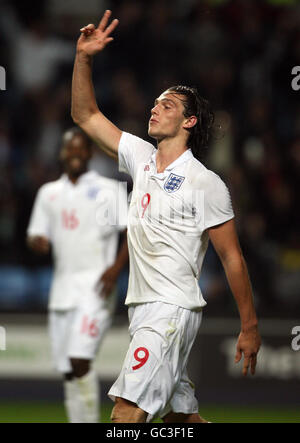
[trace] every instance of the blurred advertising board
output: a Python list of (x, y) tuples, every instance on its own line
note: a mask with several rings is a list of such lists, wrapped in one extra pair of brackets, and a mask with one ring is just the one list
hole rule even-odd
[(235, 363), (236, 344), (239, 333), (239, 321), (235, 319), (204, 319), (202, 326), (193, 348), (189, 365), (189, 375), (196, 387), (197, 397), (200, 402), (215, 402), (221, 399), (241, 404), (244, 400), (245, 404), (260, 402), (265, 403), (300, 403), (300, 325), (300, 320), (290, 319), (260, 319), (260, 331), (262, 338), (262, 346), (259, 353), (255, 376), (249, 375), (245, 378), (242, 374), (243, 362)]

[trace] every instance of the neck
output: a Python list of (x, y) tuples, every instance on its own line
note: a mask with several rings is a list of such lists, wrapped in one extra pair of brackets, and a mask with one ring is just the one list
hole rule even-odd
[(67, 175), (68, 175), (68, 179), (74, 184), (76, 184), (81, 176), (88, 171), (86, 171), (86, 170), (77, 174), (72, 173), (68, 172)]
[(180, 140), (172, 139), (164, 139), (158, 142), (158, 150), (156, 158), (157, 172), (159, 173), (164, 172), (164, 170), (178, 158), (188, 149), (185, 143)]

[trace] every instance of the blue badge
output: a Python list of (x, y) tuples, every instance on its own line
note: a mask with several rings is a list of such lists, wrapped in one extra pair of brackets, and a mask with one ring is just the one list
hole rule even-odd
[(171, 193), (176, 191), (179, 190), (182, 184), (185, 179), (185, 177), (179, 176), (172, 173), (171, 173), (165, 183), (164, 188), (168, 193)]
[(93, 187), (89, 188), (87, 193), (87, 197), (92, 200), (96, 199), (97, 195), (98, 195), (100, 188), (98, 187)]

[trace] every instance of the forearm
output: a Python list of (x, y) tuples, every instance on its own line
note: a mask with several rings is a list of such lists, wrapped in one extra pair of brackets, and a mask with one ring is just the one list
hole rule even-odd
[(77, 51), (75, 59), (72, 82), (72, 103), (71, 114), (75, 123), (80, 124), (86, 121), (94, 114), (99, 111), (96, 101), (94, 88), (92, 81), (92, 56), (87, 55), (82, 51)]
[(101, 277), (100, 281), (102, 289), (102, 295), (109, 296), (112, 292), (113, 288), (117, 282), (120, 273), (124, 267), (128, 262), (128, 254), (127, 239), (125, 234), (119, 251), (115, 262), (112, 266), (107, 269)]
[(121, 131), (100, 112), (96, 101), (94, 88), (92, 81), (92, 56), (83, 52), (77, 51), (74, 66), (72, 84), (72, 103), (71, 114), (74, 122), (80, 126), (96, 143), (104, 152), (115, 159), (117, 159), (118, 148), (121, 135)]
[(258, 322), (254, 305), (252, 290), (249, 276), (246, 264), (243, 255), (238, 253), (222, 261), (229, 285), (237, 304), (239, 311), (241, 322), (241, 329), (244, 331), (256, 326)]
[(107, 119), (99, 109), (96, 101), (94, 88), (92, 80), (92, 57), (101, 52), (113, 38), (109, 36), (114, 30), (118, 24), (118, 19), (113, 20), (109, 26), (108, 21), (112, 11), (107, 10), (104, 15), (97, 29), (92, 23), (80, 30), (81, 34), (77, 42), (76, 55), (74, 65), (72, 84), (72, 101), (71, 114), (74, 122), (82, 128), (95, 142), (101, 149), (114, 158), (117, 158), (119, 144), (122, 133), (112, 122)]

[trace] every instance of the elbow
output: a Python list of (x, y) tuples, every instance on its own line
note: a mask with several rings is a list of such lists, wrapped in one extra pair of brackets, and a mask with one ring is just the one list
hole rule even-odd
[(89, 119), (85, 119), (78, 117), (75, 113), (75, 115), (71, 113), (71, 117), (75, 125), (79, 127), (84, 131), (85, 131), (85, 127), (86, 123), (88, 120)]
[(71, 117), (75, 125), (79, 126), (79, 127), (85, 131), (85, 128), (89, 126), (89, 123), (93, 117), (97, 112), (98, 111), (94, 111), (90, 110), (83, 113), (80, 113), (72, 109), (71, 112)]
[(80, 128), (82, 124), (83, 124), (82, 119), (72, 108), (71, 113), (71, 117), (74, 123), (75, 124), (79, 126)]
[(77, 106), (72, 100), (71, 109), (71, 117), (74, 123), (79, 126), (81, 127), (84, 122), (87, 118), (89, 113), (88, 113), (86, 109), (82, 109), (84, 108)]

